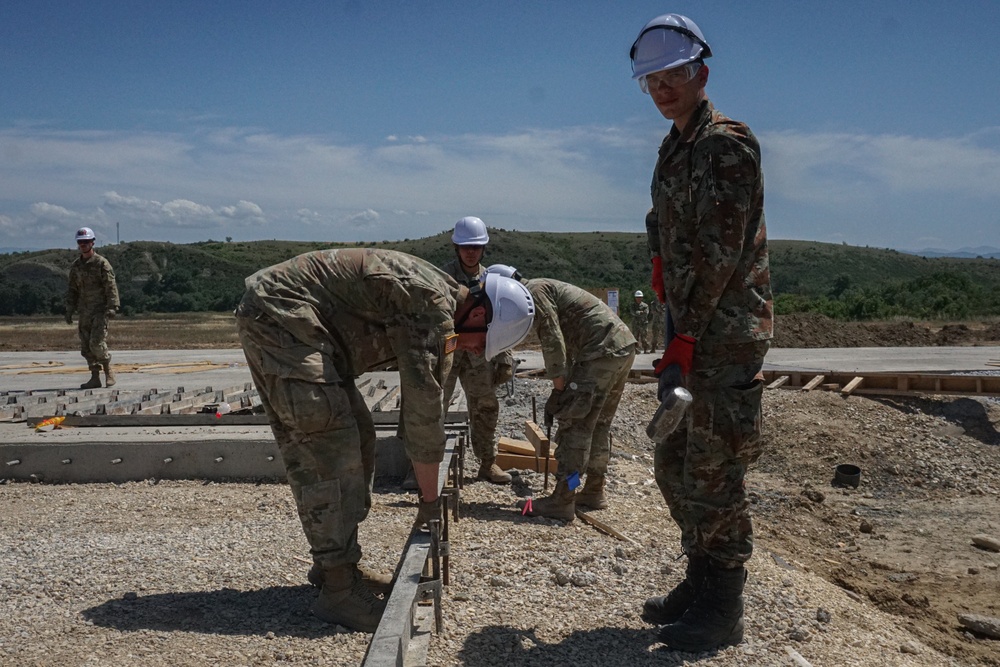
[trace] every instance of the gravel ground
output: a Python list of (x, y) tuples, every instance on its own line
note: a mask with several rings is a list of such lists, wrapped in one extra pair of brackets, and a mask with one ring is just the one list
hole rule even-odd
[[(186, 482), (72, 485), (0, 483), (0, 539), (6, 546), (0, 553), (0, 665), (357, 665), (371, 635), (339, 631), (314, 620), (307, 610), (316, 593), (305, 582), (309, 554), (286, 486), (277, 484)], [(643, 599), (670, 589), (683, 575), (683, 561), (677, 561), (679, 537), (652, 478), (652, 452), (642, 430), (654, 406), (654, 385), (629, 385), (614, 428), (615, 448), (609, 473), (610, 508), (597, 514), (635, 542), (618, 541), (577, 520), (569, 524), (520, 516), (514, 506), (519, 497), (542, 494), (542, 475), (522, 472), (510, 488), (469, 481), (462, 493), (462, 518), (452, 525), (451, 583), (444, 595), (444, 632), (432, 638), (428, 659), (431, 665), (608, 665), (627, 664), (748, 666), (808, 664), (922, 666), (996, 664), (948, 657), (917, 636), (906, 620), (833, 583), (780, 536), (796, 527), (794, 514), (778, 514), (761, 504), (759, 537), (746, 592), (747, 636), (743, 645), (700, 656), (667, 651), (638, 615)], [(360, 534), (367, 564), (385, 570), (393, 569), (416, 511), (414, 496), (384, 485)], [(550, 387), (545, 381), (517, 380), (517, 395), (502, 400), (500, 435), (523, 438), (523, 421), (531, 416), (531, 395), (537, 395), (539, 412)], [(768, 392), (765, 399), (770, 416), (810, 411), (811, 401), (830, 400), (820, 393)], [(767, 469), (749, 481), (765, 499), (776, 470)], [(988, 498), (996, 498), (996, 466), (976, 481)], [(861, 413), (848, 415), (863, 432), (866, 419), (885, 419)], [(922, 413), (919, 419), (947, 425), (946, 419)]]

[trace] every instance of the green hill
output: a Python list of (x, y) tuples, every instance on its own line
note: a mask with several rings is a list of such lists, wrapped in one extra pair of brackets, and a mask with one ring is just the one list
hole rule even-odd
[[(775, 240), (770, 243), (772, 277), (778, 312), (818, 312), (841, 319), (882, 319), (901, 316), (925, 319), (960, 319), (1000, 315), (1000, 259), (923, 258), (890, 250), (811, 242)], [(454, 257), (449, 230), (425, 238), (355, 244), (283, 241), (172, 243), (142, 241), (102, 247), (97, 250), (115, 266), (124, 313), (232, 310), (243, 291), (243, 278), (259, 269), (311, 250), (358, 246), (388, 248), (410, 253), (439, 265)], [(650, 266), (644, 234), (612, 232), (561, 233), (521, 232), (493, 229), (485, 263), (501, 262), (515, 266), (526, 275), (552, 277), (588, 288), (619, 288), (625, 295), (638, 288), (648, 292)], [(69, 267), (76, 255), (76, 250), (49, 250), (0, 254), (0, 315), (60, 314)]]

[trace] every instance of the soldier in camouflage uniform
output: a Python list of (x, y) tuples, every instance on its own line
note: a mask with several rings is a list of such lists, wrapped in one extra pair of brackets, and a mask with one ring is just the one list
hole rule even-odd
[(643, 301), (644, 296), (641, 290), (637, 290), (634, 294), (634, 301), (630, 308), (631, 320), (631, 324), (630, 328), (633, 335), (637, 342), (639, 352), (645, 352), (649, 351), (649, 345), (648, 341), (649, 335), (650, 306)]
[(673, 127), (660, 147), (651, 187), (652, 207), (645, 221), (653, 263), (653, 287), (665, 300), (674, 333), (657, 368), (662, 396), (678, 374), (694, 398), (684, 423), (655, 449), (655, 479), (681, 532), (682, 546), (688, 557), (687, 577), (669, 595), (647, 599), (642, 616), (661, 625), (660, 638), (672, 648), (695, 652), (740, 642), (743, 635), (745, 564), (752, 554), (753, 536), (744, 481), (747, 468), (761, 455), (761, 368), (773, 331), (772, 307), (759, 144), (748, 127), (717, 112), (704, 94), (709, 72), (703, 60), (712, 54), (697, 24), (682, 15), (670, 14), (651, 20), (640, 33), (631, 50), (634, 76)]
[(664, 321), (665, 312), (664, 306), (657, 298), (653, 298), (649, 304), (650, 316), (650, 326), (649, 347), (646, 352), (654, 352), (659, 348), (663, 347)]
[[(477, 478), (497, 484), (510, 484), (512, 476), (503, 470), (495, 462), (497, 454), (496, 431), (499, 414), (499, 402), (496, 395), (496, 388), (512, 378), (513, 370), (513, 358), (509, 350), (491, 360), (459, 350), (455, 353), (451, 372), (446, 381), (444, 392), (446, 405), (450, 403), (456, 384), (460, 380), (466, 396), (473, 452), (480, 462)], [(440, 268), (460, 284), (471, 285), (478, 284), (485, 270), (481, 263), (489, 237), (485, 224), (478, 217), (464, 217), (456, 223), (452, 236), (456, 257)]]
[(528, 291), (515, 281), (493, 275), (474, 291), (457, 283), (429, 263), (403, 253), (372, 249), (314, 251), (260, 271), (246, 279), (247, 290), (235, 314), (241, 343), (286, 468), (287, 476), (314, 562), (309, 579), (323, 588), (312, 609), (320, 619), (365, 632), (375, 631), (386, 602), (373, 595), (373, 590), (385, 591), (392, 585), (388, 576), (365, 575), (359, 567), (358, 526), (371, 507), (376, 435), (371, 415), (354, 381), (362, 372), (397, 365), (404, 404), (401, 416), (408, 434), (406, 445), (421, 493), (417, 522), (425, 522), (440, 515), (437, 481), (445, 446), (443, 387), (456, 349), (492, 357), (520, 341), (529, 331), (533, 309)]
[[(534, 329), (541, 344), (546, 375), (553, 383), (553, 391), (545, 407), (546, 413), (559, 421), (556, 437), (557, 483), (552, 495), (532, 501), (527, 516), (543, 516), (570, 521), (574, 519), (577, 506), (600, 510), (609, 506), (604, 488), (611, 447), (610, 429), (636, 352), (636, 342), (626, 326), (608, 306), (595, 296), (573, 285), (553, 279), (540, 278), (523, 281), (533, 297), (536, 309)], [(514, 268), (504, 265), (493, 265), (487, 272), (521, 278)], [(582, 474), (586, 475), (584, 488), (576, 493)], [(524, 510), (526, 500), (517, 505)]]
[(95, 235), (91, 228), (83, 227), (76, 232), (76, 240), (80, 254), (71, 265), (65, 302), (65, 319), (67, 324), (72, 324), (74, 312), (78, 312), (78, 331), (81, 343), (81, 354), (86, 359), (92, 376), (81, 389), (101, 388), (100, 372), (103, 367), (106, 387), (112, 387), (116, 381), (107, 344), (108, 323), (116, 314), (120, 306), (118, 290), (113, 269), (107, 259), (94, 251)]

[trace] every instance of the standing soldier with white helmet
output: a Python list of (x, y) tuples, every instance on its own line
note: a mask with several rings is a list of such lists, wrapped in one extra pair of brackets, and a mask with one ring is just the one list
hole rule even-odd
[(743, 636), (745, 564), (752, 555), (753, 533), (745, 482), (746, 470), (761, 455), (761, 370), (774, 327), (764, 212), (760, 146), (748, 127), (717, 112), (704, 93), (710, 71), (703, 61), (713, 53), (697, 24), (680, 14), (665, 14), (645, 24), (630, 50), (634, 77), (672, 127), (660, 147), (651, 186), (652, 206), (645, 220), (653, 265), (653, 288), (666, 305), (673, 331), (656, 371), (660, 381), (660, 395), (669, 390), (674, 366), (694, 399), (681, 426), (656, 447), (654, 461), (655, 479), (681, 532), (682, 546), (688, 557), (687, 577), (667, 595), (651, 598), (644, 603), (643, 618), (663, 626), (658, 635), (669, 647), (697, 653), (740, 642)]
[(101, 387), (100, 373), (103, 367), (107, 388), (116, 384), (115, 374), (111, 366), (111, 356), (107, 346), (108, 321), (115, 316), (120, 306), (118, 290), (113, 269), (107, 259), (94, 251), (95, 235), (91, 228), (83, 227), (76, 232), (76, 241), (80, 253), (71, 266), (69, 274), (68, 289), (65, 301), (65, 319), (67, 324), (73, 324), (73, 312), (78, 312), (78, 331), (81, 343), (81, 354), (86, 359), (92, 376), (81, 388), (86, 389)]
[(637, 290), (634, 294), (634, 301), (631, 305), (630, 311), (631, 315), (631, 322), (630, 329), (637, 342), (638, 346), (637, 351), (642, 352), (649, 351), (648, 333), (649, 327), (650, 310), (649, 305), (643, 301), (644, 297), (642, 290)]
[(650, 322), (649, 347), (646, 352), (655, 352), (658, 348), (663, 347), (664, 321), (665, 313), (664, 304), (660, 302), (658, 298), (654, 298), (649, 302)]
[[(499, 417), (499, 404), (495, 389), (512, 378), (513, 370), (513, 358), (511, 352), (505, 352), (490, 360), (460, 350), (455, 353), (451, 372), (446, 380), (444, 391), (446, 404), (450, 402), (458, 380), (466, 395), (473, 452), (481, 462), (476, 478), (498, 484), (509, 484), (513, 478), (496, 464), (497, 449), (496, 430)], [(461, 219), (455, 224), (452, 236), (456, 257), (440, 268), (462, 285), (477, 285), (486, 271), (481, 263), (490, 236), (483, 221), (479, 217), (468, 216)]]
[(323, 590), (311, 609), (320, 619), (361, 631), (374, 632), (387, 602), (374, 596), (373, 591), (386, 592), (391, 578), (359, 568), (358, 525), (369, 513), (374, 472), (376, 434), (371, 414), (354, 381), (361, 373), (396, 362), (403, 400), (400, 417), (409, 436), (405, 441), (421, 494), (417, 522), (439, 518), (438, 473), (445, 449), (443, 386), (457, 349), (490, 359), (519, 343), (530, 330), (534, 309), (529, 291), (516, 281), (493, 275), (471, 289), (459, 284), (427, 262), (400, 252), (371, 249), (343, 249), (311, 252), (257, 272), (246, 280), (246, 292), (235, 314), (248, 365), (280, 451), (314, 563), (308, 579)]

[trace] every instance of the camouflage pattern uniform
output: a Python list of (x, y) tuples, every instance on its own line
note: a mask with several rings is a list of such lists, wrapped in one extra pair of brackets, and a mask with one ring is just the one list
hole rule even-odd
[(682, 533), (682, 545), (689, 556), (707, 556), (726, 567), (739, 567), (752, 556), (753, 536), (744, 481), (746, 470), (761, 454), (761, 411), (762, 381), (758, 378), (773, 330), (773, 321), (759, 144), (747, 126), (719, 114), (707, 99), (694, 112), (682, 136), (675, 125), (661, 145), (651, 188), (653, 206), (645, 220), (651, 253), (661, 255), (667, 302), (675, 332), (697, 339), (687, 387), (695, 397), (684, 425), (657, 447), (654, 461), (656, 481)]
[[(494, 461), (497, 455), (496, 431), (499, 415), (499, 402), (496, 395), (497, 378), (506, 370), (512, 369), (513, 357), (510, 351), (498, 355), (492, 360), (486, 360), (484, 356), (471, 354), (463, 350), (456, 350), (451, 370), (444, 387), (445, 405), (450, 404), (456, 386), (456, 382), (460, 380), (466, 396), (471, 435), (470, 439), (475, 456), (481, 460)], [(486, 269), (479, 265), (475, 276), (470, 276), (464, 272), (460, 261), (456, 258), (440, 268), (459, 283), (470, 286), (477, 285)]]
[(566, 383), (557, 417), (559, 424), (555, 440), (558, 444), (555, 455), (560, 477), (576, 472), (602, 476), (606, 473), (611, 448), (610, 429), (635, 355), (636, 341), (622, 321), (597, 297), (573, 285), (552, 279), (540, 278), (525, 281), (535, 303), (534, 329), (541, 344), (547, 378), (565, 377)]
[(665, 314), (664, 305), (660, 303), (655, 293), (649, 304), (650, 316), (650, 331), (648, 352), (653, 352), (664, 347), (664, 320)]
[(638, 344), (638, 351), (645, 352), (649, 347), (648, 342), (649, 334), (650, 306), (644, 301), (636, 302), (634, 298), (631, 307), (631, 331)]
[(405, 444), (411, 461), (436, 464), (443, 459), (445, 440), (442, 385), (450, 370), (451, 355), (444, 352), (444, 338), (454, 333), (453, 313), (469, 292), (429, 263), (400, 252), (371, 249), (339, 249), (307, 253), (256, 273), (246, 279), (247, 290), (235, 314), (247, 361), (287, 469), (287, 477), (315, 563), (324, 569), (359, 562), (362, 553), (357, 541), (358, 524), (366, 517), (371, 505), (376, 434), (371, 415), (354, 381), (359, 374), (394, 363), (399, 369), (401, 391), (405, 401), (401, 417), (410, 435)]
[(81, 352), (92, 372), (97, 373), (102, 365), (106, 366), (110, 364), (111, 356), (107, 346), (107, 340), (109, 312), (116, 312), (120, 305), (118, 290), (113, 268), (106, 258), (94, 252), (88, 260), (79, 255), (71, 265), (65, 302), (67, 322), (74, 312), (78, 312), (78, 330), (81, 343)]

